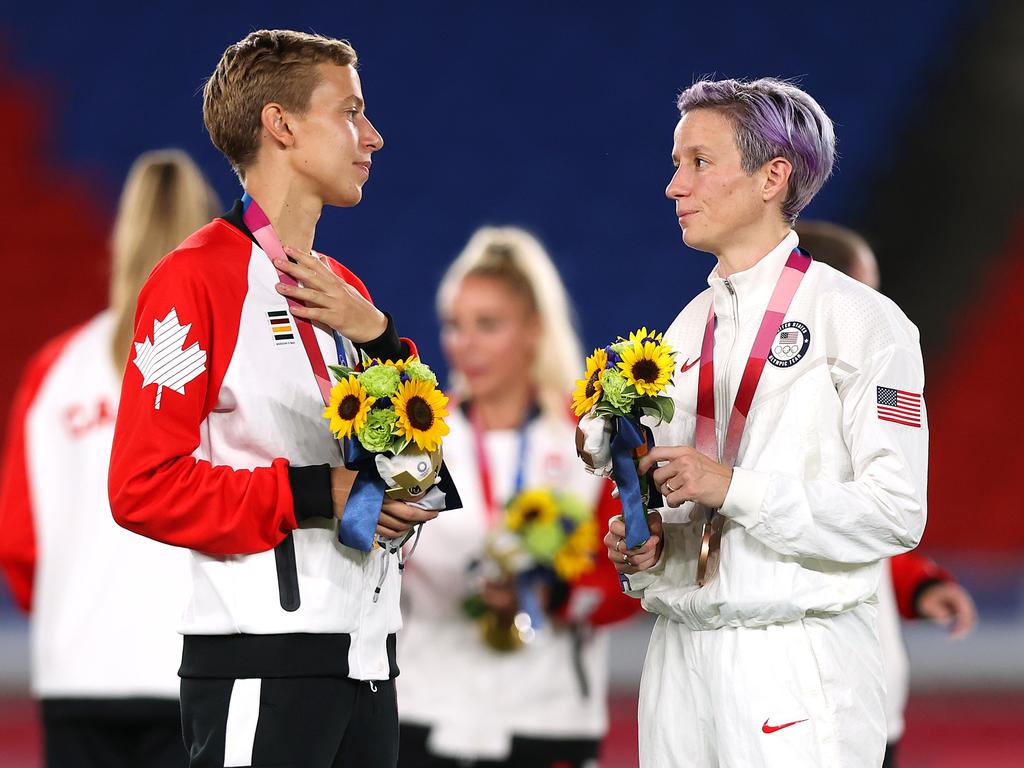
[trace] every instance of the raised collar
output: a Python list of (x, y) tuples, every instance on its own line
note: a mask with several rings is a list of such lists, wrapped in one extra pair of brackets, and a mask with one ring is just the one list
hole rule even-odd
[(734, 273), (727, 278), (719, 277), (717, 264), (708, 277), (707, 283), (712, 288), (716, 315), (732, 317), (735, 313), (734, 306), (739, 308), (738, 315), (742, 315), (749, 311), (762, 311), (767, 304), (789, 256), (799, 242), (798, 234), (794, 230), (790, 230), (783, 240), (751, 267), (743, 271)]

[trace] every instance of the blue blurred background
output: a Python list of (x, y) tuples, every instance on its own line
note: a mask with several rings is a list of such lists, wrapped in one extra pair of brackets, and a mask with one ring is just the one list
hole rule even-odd
[[(682, 246), (671, 203), (666, 198), (676, 94), (699, 75), (797, 78), (837, 123), (839, 160), (835, 175), (803, 215), (859, 227), (879, 250), (884, 287), (920, 325), (933, 387), (932, 414), (962, 413), (965, 389), (1012, 402), (1009, 382), (1020, 380), (1019, 343), (994, 363), (964, 345), (963, 328), (1021, 328), (1020, 304), (991, 287), (1021, 284), (1024, 104), (1024, 4), (1010, 0), (812, 2), (538, 2), (327, 3), (250, 1), (245, 3), (9, 3), (0, 14), (0, 80), (6, 108), (0, 126), (5, 238), (0, 244), (19, 331), (4, 336), (4, 374), (0, 394), (8, 401), (22, 363), (45, 339), (86, 318), (106, 304), (105, 241), (122, 180), (135, 156), (148, 149), (175, 145), (195, 157), (226, 202), (240, 195), (237, 180), (203, 131), (200, 88), (226, 46), (255, 28), (286, 27), (350, 39), (357, 49), (369, 115), (386, 139), (361, 206), (324, 212), (315, 245), (355, 270), (429, 362), (443, 369), (432, 300), (440, 275), (478, 225), (519, 223), (537, 233), (549, 247), (576, 302), (584, 344), (592, 347), (641, 323), (663, 328), (700, 288), (714, 260)], [(1024, 507), (1008, 480), (1021, 465), (1020, 416), (1011, 408), (963, 427), (987, 449), (960, 455), (961, 435), (936, 429), (932, 520), (926, 542), (978, 594), (984, 623), (973, 641), (955, 649), (930, 627), (911, 631), (916, 689), (934, 692), (918, 702), (919, 734), (945, 732), (946, 691), (980, 690), (1018, 725), (1023, 711)], [(0, 707), (0, 747), (24, 725), (24, 620), (1, 608), (5, 695)], [(1002, 491), (979, 511), (1007, 521), (1008, 531), (968, 531), (942, 500), (969, 495), (944, 468), (963, 465), (974, 479), (993, 456)], [(646, 625), (622, 632), (618, 679), (622, 754), (631, 755), (629, 720)], [(950, 749), (927, 752), (923, 737), (919, 765), (984, 764), (948, 762)], [(971, 371), (956, 367), (967, 351)]]

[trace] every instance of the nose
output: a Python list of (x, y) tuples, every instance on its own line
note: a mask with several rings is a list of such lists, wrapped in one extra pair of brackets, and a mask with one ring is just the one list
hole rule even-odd
[(375, 152), (379, 150), (383, 147), (384, 141), (381, 135), (370, 121), (366, 118), (366, 127), (364, 133), (363, 146), (370, 152)]
[(664, 193), (669, 199), (676, 200), (686, 197), (690, 194), (690, 185), (684, 174), (682, 166), (679, 166), (673, 175)]

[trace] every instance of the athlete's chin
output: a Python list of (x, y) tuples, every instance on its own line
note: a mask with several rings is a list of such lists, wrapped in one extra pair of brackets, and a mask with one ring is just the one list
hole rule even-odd
[(692, 226), (682, 228), (682, 239), (685, 245), (693, 249), (701, 251), (710, 252), (713, 250), (711, 244), (706, 236), (700, 229)]
[(353, 185), (342, 189), (332, 190), (324, 199), (325, 204), (337, 207), (353, 207), (361, 202), (363, 193), (361, 185)]

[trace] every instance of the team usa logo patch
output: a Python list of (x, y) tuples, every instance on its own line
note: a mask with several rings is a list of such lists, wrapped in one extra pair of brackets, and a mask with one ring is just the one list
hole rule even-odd
[(788, 368), (801, 360), (808, 350), (810, 341), (810, 333), (807, 326), (797, 321), (788, 321), (782, 324), (773, 342), (767, 361), (779, 368)]
[(916, 428), (921, 428), (921, 395), (892, 388), (877, 386), (876, 408), (877, 406), (878, 419)]
[(286, 309), (267, 311), (267, 316), (274, 340), (276, 346), (295, 344), (295, 337), (293, 323)]

